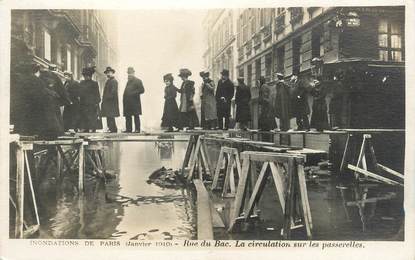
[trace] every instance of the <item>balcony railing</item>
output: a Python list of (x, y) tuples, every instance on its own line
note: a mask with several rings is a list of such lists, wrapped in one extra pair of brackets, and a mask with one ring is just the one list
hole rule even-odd
[(252, 50), (252, 41), (248, 41), (246, 44), (245, 49), (246, 47), (246, 54), (249, 55), (251, 54)]
[(262, 34), (258, 33), (254, 35), (253, 40), (253, 44), (254, 48), (259, 48), (261, 44), (261, 35)]
[(290, 21), (291, 24), (295, 24), (301, 22), (303, 17), (303, 8), (301, 7), (291, 7), (293, 8), (289, 8), (290, 12), (291, 12)]
[(267, 24), (269, 25), (265, 25), (262, 31), (263, 35), (263, 41), (265, 42), (269, 40), (270, 38), (271, 40), (271, 24)]
[(275, 22), (275, 30), (276, 34), (278, 34), (282, 33), (285, 29), (285, 14), (281, 14), (283, 15), (279, 15), (276, 19)]
[(244, 59), (244, 54), (245, 54), (243, 46), (242, 48), (241, 46), (238, 50), (238, 60), (240, 61)]

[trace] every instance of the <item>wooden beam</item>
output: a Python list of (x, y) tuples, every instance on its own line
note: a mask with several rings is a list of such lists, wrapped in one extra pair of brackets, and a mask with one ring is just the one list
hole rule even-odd
[(354, 171), (362, 174), (366, 176), (371, 177), (375, 179), (379, 180), (385, 183), (393, 185), (398, 185), (402, 186), (404, 185), (400, 183), (384, 177), (378, 175), (370, 172), (367, 170), (365, 170), (349, 164), (348, 167), (350, 169)]
[(219, 157), (218, 158), (216, 167), (212, 184), (212, 190), (213, 190), (217, 189), (218, 179), (219, 181), (220, 170), (223, 163), (224, 156), (224, 152), (223, 148), (225, 147), (221, 147), (221, 149), (219, 153)]
[(79, 145), (78, 160), (79, 173), (78, 180), (78, 190), (80, 194), (83, 194), (84, 190), (84, 178), (85, 164), (84, 155), (85, 153), (84, 148), (84, 144), (82, 143)]
[(24, 157), (24, 153), (22, 148), (20, 145), (16, 145), (16, 161), (17, 165), (16, 170), (16, 205), (15, 228), (15, 238), (23, 238), (24, 232), (23, 234), (24, 214), (24, 170), (25, 166)]
[(268, 176), (267, 171), (269, 163), (268, 162), (264, 162), (261, 169), (260, 173), (256, 182), (249, 200), (248, 206), (244, 212), (244, 219), (247, 220), (253, 212), (254, 207), (257, 203), (259, 200), (261, 196)]
[(32, 197), (34, 209), (36, 220), (37, 221), (37, 225), (40, 225), (40, 223), (38, 211), (36, 199), (35, 193), (32, 180), (30, 166), (27, 155), (27, 153), (25, 150), (24, 154), (26, 166), (28, 178), (29, 183)]
[(193, 181), (195, 186), (197, 194), (197, 240), (213, 240), (214, 238), (213, 233), (213, 229), (211, 209), (211, 202), (209, 198), (209, 195), (204, 185), (202, 180), (197, 180), (197, 179)]
[(403, 181), (404, 179), (404, 175), (387, 167), (383, 165), (378, 163), (378, 167), (386, 172), (402, 179)]

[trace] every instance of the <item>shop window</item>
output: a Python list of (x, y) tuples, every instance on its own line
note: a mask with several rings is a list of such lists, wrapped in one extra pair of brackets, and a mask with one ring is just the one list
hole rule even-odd
[(402, 45), (402, 28), (401, 24), (393, 21), (389, 21), (385, 19), (381, 19), (379, 22), (378, 32), (379, 60), (386, 61), (401, 61), (405, 59), (402, 54), (403, 50)]

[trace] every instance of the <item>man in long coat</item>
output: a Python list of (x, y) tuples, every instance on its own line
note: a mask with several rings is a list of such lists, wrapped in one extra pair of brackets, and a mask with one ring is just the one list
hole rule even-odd
[(292, 91), (291, 100), (291, 108), (292, 116), (296, 118), (296, 122), (298, 129), (296, 130), (310, 130), (309, 117), (308, 119), (309, 112), (310, 114), (307, 98), (306, 88), (303, 81), (300, 81), (296, 75), (292, 75), (290, 82), (290, 86)]
[(195, 82), (188, 79), (192, 74), (189, 69), (184, 68), (180, 70), (178, 76), (182, 79), (182, 83), (181, 88), (177, 90), (181, 95), (180, 98), (180, 105), (179, 109), (180, 113), (180, 128), (188, 127), (189, 129), (193, 129), (194, 127), (199, 126), (199, 121), (197, 115), (196, 110), (193, 99), (195, 92), (195, 86), (194, 88)]
[[(259, 99), (260, 111), (258, 123), (260, 131), (269, 131), (276, 128), (277, 126), (276, 125), (274, 109), (272, 102), (272, 93), (271, 86), (266, 83), (265, 77), (261, 76), (259, 80), (258, 79), (259, 91)], [(263, 138), (267, 138), (271, 136), (266, 135), (265, 134)]]
[(236, 111), (236, 122), (240, 124), (240, 129), (245, 130), (247, 129), (249, 121), (251, 120), (250, 108), (251, 92), (250, 87), (245, 84), (244, 82), (244, 78), (239, 76), (238, 80), (238, 84), (235, 95)]
[(65, 132), (72, 128), (76, 133), (80, 126), (80, 86), (78, 82), (73, 79), (73, 74), (67, 70), (64, 74), (66, 80), (64, 84), (65, 89), (68, 94), (69, 99), (71, 103), (66, 105), (64, 107), (63, 117), (64, 127)]
[(142, 81), (139, 78), (135, 77), (135, 71), (133, 67), (129, 67), (127, 70), (128, 76), (128, 81), (125, 88), (123, 96), (123, 113), (126, 120), (126, 132), (132, 132), (132, 117), (134, 117), (135, 132), (140, 132), (140, 115), (142, 114), (141, 101), (140, 95), (144, 93), (145, 91)]
[(290, 95), (288, 87), (289, 86), (285, 83), (283, 74), (279, 73), (277, 73), (277, 78), (278, 80), (276, 86), (277, 90), (275, 103), (275, 107), (276, 117), (280, 119), (280, 130), (285, 131), (289, 130), (290, 128)]
[[(229, 128), (229, 124), (231, 107), (231, 101), (234, 95), (234, 91), (235, 87), (231, 80), (229, 78), (229, 71), (225, 69), (221, 72), (222, 76), (218, 83), (216, 94), (217, 110), (219, 129), (223, 129), (227, 130)], [(223, 128), (223, 119), (225, 119), (225, 125)]]
[(81, 125), (83, 129), (87, 132), (95, 132), (97, 125), (97, 120), (99, 116), (99, 104), (101, 100), (100, 96), (99, 87), (98, 83), (96, 81), (92, 80), (92, 76), (95, 71), (94, 67), (90, 68), (84, 68), (82, 72), (83, 76), (84, 76), (84, 80), (80, 82), (80, 97), (81, 119)]
[(211, 129), (216, 127), (217, 117), (217, 111), (215, 95), (215, 86), (213, 80), (209, 79), (210, 73), (202, 71), (199, 75), (202, 77), (203, 81), (201, 88), (201, 116), (205, 122), (202, 126), (206, 129)]
[(108, 127), (110, 132), (115, 133), (117, 132), (117, 126), (115, 120), (116, 117), (119, 117), (120, 113), (119, 114), (118, 91), (118, 83), (114, 76), (115, 70), (108, 66), (104, 72), (108, 78), (105, 84), (102, 100), (101, 109), (101, 116), (106, 118)]

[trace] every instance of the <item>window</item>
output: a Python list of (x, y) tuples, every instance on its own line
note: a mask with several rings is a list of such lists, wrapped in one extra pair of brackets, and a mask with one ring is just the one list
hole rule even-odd
[(247, 83), (248, 85), (252, 85), (252, 64), (251, 64), (247, 66)]
[(261, 73), (261, 58), (260, 58), (256, 60), (255, 63), (255, 81), (258, 81), (260, 79)]
[(51, 61), (51, 37), (49, 33), (45, 30), (44, 33), (44, 58), (49, 61)]
[(271, 77), (272, 65), (272, 58), (271, 53), (270, 53), (265, 56), (265, 76), (266, 78), (270, 78)]
[(67, 48), (67, 56), (66, 54), (67, 58), (66, 69), (70, 71), (73, 71), (72, 66), (72, 57), (70, 48)]
[(386, 61), (400, 61), (404, 60), (402, 53), (403, 50), (402, 45), (402, 28), (401, 24), (393, 21), (389, 21), (385, 19), (381, 19), (379, 22), (378, 32), (379, 60)]
[(276, 66), (276, 72), (283, 73), (284, 71), (285, 50), (284, 46), (282, 46), (277, 49)]
[(299, 71), (300, 73), (301, 57), (301, 53), (300, 51), (302, 42), (301, 37), (296, 37), (298, 38), (293, 39), (292, 47), (293, 57), (293, 74), (298, 75)]
[(322, 43), (324, 39), (323, 36), (323, 28), (322, 26), (318, 26), (312, 30), (312, 58), (317, 57), (321, 57), (324, 53), (324, 47)]

